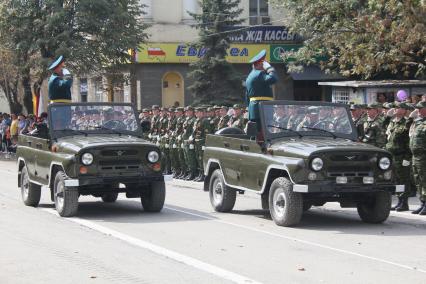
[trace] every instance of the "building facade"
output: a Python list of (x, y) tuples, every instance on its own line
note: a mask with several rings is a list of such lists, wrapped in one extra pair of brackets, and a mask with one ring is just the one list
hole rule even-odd
[[(193, 27), (194, 21), (190, 13), (201, 13), (198, 0), (140, 0), (145, 6), (145, 13), (144, 20), (151, 25), (147, 32), (149, 36), (147, 43), (143, 44), (135, 55), (135, 62), (132, 68), (132, 87), (126, 85), (116, 88), (112, 94), (107, 92), (105, 78), (97, 77), (82, 77), (75, 80), (73, 91), (73, 100), (78, 101), (105, 101), (132, 102), (136, 104), (139, 109), (156, 104), (164, 106), (170, 106), (177, 105), (182, 106), (192, 104), (194, 97), (187, 88), (193, 83), (187, 74), (191, 71), (190, 64), (198, 60), (203, 54), (203, 48), (195, 49), (190, 45), (198, 40), (198, 31)], [(295, 74), (287, 74), (281, 55), (290, 50), (296, 50), (302, 46), (301, 38), (293, 34), (285, 27), (287, 23), (286, 15), (268, 4), (268, 0), (240, 0), (240, 7), (243, 11), (240, 17), (244, 21), (241, 26), (229, 28), (239, 32), (230, 32), (231, 46), (228, 52), (227, 60), (234, 65), (243, 82), (252, 68), (248, 61), (262, 49), (268, 50), (267, 60), (276, 68), (280, 80), (274, 87), (274, 95), (276, 99), (319, 100), (323, 99), (322, 89), (318, 86), (318, 81), (331, 79), (315, 68), (307, 68), (303, 73)]]

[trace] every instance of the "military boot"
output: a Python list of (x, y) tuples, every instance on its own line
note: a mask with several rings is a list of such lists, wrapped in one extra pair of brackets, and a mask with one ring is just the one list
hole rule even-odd
[(199, 178), (198, 182), (204, 182), (205, 178), (204, 174), (201, 174), (200, 178)]
[(402, 198), (400, 197), (398, 197), (398, 201), (396, 205), (392, 207), (391, 208), (392, 211), (396, 210), (396, 208), (399, 208), (401, 206), (402, 202)]
[(422, 201), (420, 207), (417, 209), (413, 211), (412, 210), (412, 214), (419, 214), (426, 206), (425, 207), (425, 203), (426, 202)]
[(196, 174), (194, 172), (190, 172), (190, 173), (185, 179), (185, 180), (190, 181), (194, 180), (196, 178)]
[(417, 214), (422, 215), (426, 215), (426, 205), (424, 205), (420, 212)]
[(400, 205), (401, 206), (396, 207), (395, 211), (400, 212), (407, 211), (409, 210), (408, 199), (407, 197), (403, 198), (402, 197), (402, 201)]

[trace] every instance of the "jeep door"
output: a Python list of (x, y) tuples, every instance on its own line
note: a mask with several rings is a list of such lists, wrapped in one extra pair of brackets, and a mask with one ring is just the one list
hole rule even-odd
[(255, 140), (244, 140), (240, 146), (240, 150), (243, 157), (241, 165), (241, 186), (251, 190), (259, 191), (261, 190), (266, 169), (265, 159), (265, 155), (262, 151), (262, 149), (259, 145)]

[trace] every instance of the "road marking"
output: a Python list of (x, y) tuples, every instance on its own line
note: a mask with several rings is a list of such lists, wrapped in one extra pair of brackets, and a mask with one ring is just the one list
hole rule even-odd
[[(97, 224), (93, 222), (75, 217), (63, 219), (65, 220), (73, 222), (104, 234), (109, 235), (117, 239), (119, 239), (133, 245), (150, 251), (156, 254), (166, 257), (208, 273), (212, 274), (220, 278), (231, 281), (235, 283), (248, 284), (260, 284), (260, 282), (221, 268), (201, 261), (197, 259), (187, 256), (153, 244), (122, 233)], [(59, 217), (56, 211), (52, 209), (42, 208), (41, 210)]]
[(166, 209), (173, 211), (178, 212), (205, 219), (224, 224), (237, 227), (248, 230), (269, 235), (271, 236), (305, 244), (312, 246), (330, 250), (341, 253), (359, 257), (387, 264), (406, 269), (419, 272), (426, 274), (426, 270), (421, 269), (398, 263), (379, 258), (366, 255), (358, 253), (321, 244), (296, 238), (283, 235), (267, 231), (254, 228), (247, 226), (234, 223), (226, 221), (216, 219), (198, 214), (182, 210), (172, 208), (165, 206)]
[[(132, 237), (96, 224), (89, 221), (77, 218), (66, 218), (69, 220), (95, 230), (115, 237), (142, 248), (145, 248), (155, 253), (163, 255), (210, 273), (210, 270), (224, 275), (223, 277), (218, 274), (214, 273), (213, 274), (225, 279), (227, 279), (237, 283), (258, 283), (258, 282), (237, 274), (203, 262), (193, 258), (177, 253), (144, 241)], [(265, 234), (276, 237), (309, 245), (363, 258), (379, 262), (414, 271), (420, 272), (426, 274), (426, 270), (390, 261), (383, 259), (362, 254), (325, 245), (279, 234), (242, 225), (234, 223), (216, 219), (202, 215), (182, 210), (172, 208), (164, 206), (166, 209), (177, 212), (198, 217), (220, 223), (241, 228), (252, 231)], [(58, 216), (57, 212), (52, 209), (40, 209), (54, 215)], [(0, 170), (0, 172), (12, 175), (14, 174), (8, 171)], [(235, 276), (238, 281), (227, 278)]]

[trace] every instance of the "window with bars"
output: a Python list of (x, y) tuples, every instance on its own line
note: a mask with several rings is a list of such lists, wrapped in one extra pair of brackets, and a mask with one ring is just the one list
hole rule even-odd
[(334, 88), (332, 94), (332, 101), (335, 103), (339, 103), (348, 104), (349, 102), (349, 92), (350, 92), (348, 88)]

